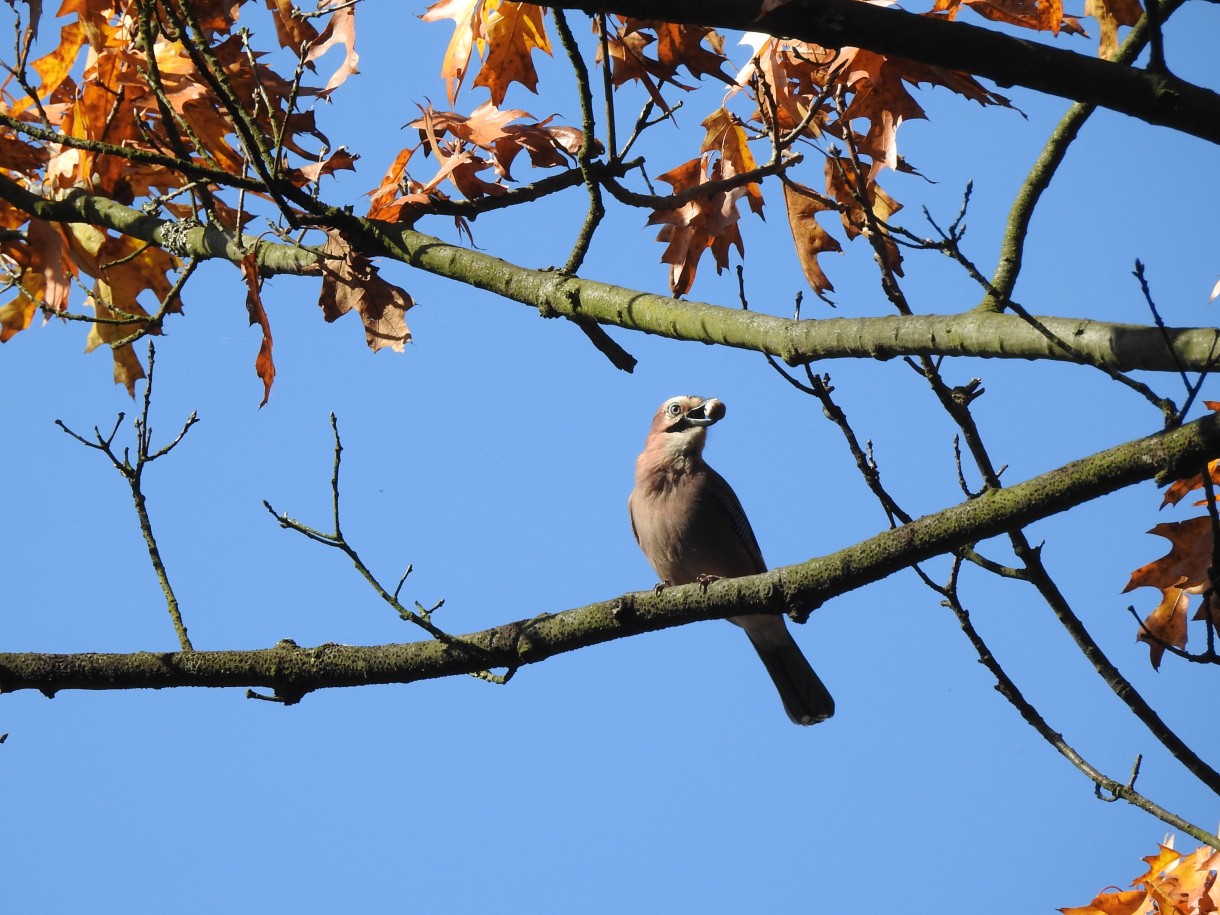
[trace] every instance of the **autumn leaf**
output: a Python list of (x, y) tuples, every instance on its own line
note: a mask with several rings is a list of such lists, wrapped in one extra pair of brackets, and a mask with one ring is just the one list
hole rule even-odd
[(317, 182), (322, 175), (331, 175), (340, 170), (355, 170), (355, 163), (360, 157), (341, 147), (313, 164), (300, 167), (299, 171), (309, 182)]
[(289, 0), (265, 0), (268, 9), (272, 11), (272, 17), (280, 46), (298, 52), (315, 42), (318, 37), (318, 33), (309, 20), (297, 14), (297, 7)]
[(954, 19), (959, 8), (964, 6), (986, 19), (1032, 30), (1049, 31), (1056, 35), (1061, 30), (1071, 34), (1086, 34), (1074, 16), (1063, 16), (1062, 0), (938, 0), (933, 12), (945, 12), (950, 19)]
[(887, 267), (899, 276), (903, 275), (901, 254), (897, 245), (889, 235), (885, 225), (892, 216), (901, 209), (901, 205), (886, 193), (881, 187), (864, 176), (866, 186), (861, 193), (856, 186), (859, 179), (853, 176), (853, 163), (844, 157), (828, 157), (825, 164), (825, 173), (828, 193), (839, 205), (840, 217), (849, 239), (872, 233), (873, 222), (877, 221), (888, 263)]
[[(705, 132), (705, 137), (700, 150), (705, 153), (713, 152), (719, 156), (721, 173), (726, 179), (756, 169), (757, 164), (748, 145), (747, 136), (739, 121), (722, 106), (702, 122)], [(764, 204), (760, 186), (757, 182), (750, 182), (743, 187), (744, 194), (753, 212), (761, 216)]]
[(323, 32), (310, 47), (305, 59), (308, 63), (312, 64), (334, 47), (342, 47), (344, 54), (343, 59), (326, 84), (317, 94), (325, 99), (352, 74), (358, 73), (359, 56), (355, 49), (355, 7), (350, 5), (336, 9), (332, 14)]
[(833, 286), (817, 261), (819, 255), (830, 252), (837, 253), (842, 251), (841, 245), (815, 220), (818, 213), (836, 209), (833, 203), (810, 189), (795, 182), (785, 182), (783, 186), (789, 224), (800, 264), (810, 286), (819, 297), (825, 298), (825, 293), (833, 291)]
[[(69, 23), (61, 27), (59, 43), (46, 55), (33, 62), (32, 67), (40, 76), (39, 94), (48, 98), (57, 90), (68, 76), (86, 40), (86, 28), (80, 21)], [(30, 104), (30, 100), (22, 97), (14, 105), (12, 111), (14, 115), (19, 114)]]
[(1163, 591), (1161, 603), (1144, 619), (1143, 624), (1137, 636), (1137, 640), (1148, 644), (1150, 653), (1150, 661), (1154, 669), (1158, 669), (1167, 646), (1184, 649), (1187, 642), (1187, 614), (1190, 592), (1181, 588), (1168, 588)]
[(1085, 0), (1085, 15), (1095, 18), (1099, 25), (1100, 37), (1098, 55), (1104, 59), (1112, 58), (1118, 49), (1117, 30), (1119, 26), (1132, 26), (1139, 22), (1143, 12), (1139, 0)]
[(455, 23), (455, 29), (442, 61), (441, 76), (446, 84), (449, 103), (453, 104), (467, 73), (475, 39), (480, 33), (479, 23), (482, 0), (441, 0), (427, 8), (420, 18), (428, 22), (451, 18)]
[(1157, 855), (1143, 858), (1149, 868), (1132, 882), (1136, 889), (1099, 893), (1088, 906), (1057, 909), (1064, 915), (1185, 915), (1209, 915), (1217, 911), (1220, 895), (1215, 884), (1215, 873), (1220, 863), (1220, 852), (1206, 845), (1185, 856), (1175, 852), (1169, 844), (1161, 845)]
[(319, 302), (326, 322), (332, 322), (351, 310), (358, 311), (363, 321), (368, 345), (374, 352), (387, 347), (400, 353), (412, 336), (404, 320), (405, 312), (415, 304), (405, 291), (381, 278), (375, 265), (359, 252), (336, 230), (327, 230), (327, 241), (324, 246), (322, 263), (323, 279)]
[[(674, 209), (657, 210), (649, 217), (648, 224), (662, 224), (657, 239), (668, 245), (660, 260), (670, 266), (670, 288), (674, 296), (686, 295), (692, 286), (702, 254), (710, 249), (713, 253), (718, 273), (728, 266), (730, 247), (736, 247), (740, 255), (745, 252), (739, 229), (736, 201), (744, 191), (737, 188), (697, 197)], [(659, 176), (659, 180), (669, 183), (677, 193), (722, 177), (719, 159), (709, 167), (710, 154), (705, 154)]]
[(268, 318), (261, 297), (261, 278), (255, 252), (250, 252), (243, 257), (240, 267), (247, 288), (246, 303), (251, 326), (256, 324), (260, 326), (262, 333), (260, 348), (255, 361), (256, 373), (264, 384), (264, 395), (259, 405), (260, 409), (267, 403), (276, 372), (272, 354), (273, 341)]
[(109, 346), (113, 361), (113, 375), (115, 383), (124, 385), (130, 396), (134, 397), (135, 383), (146, 376), (130, 342), (115, 345), (131, 336), (146, 326), (147, 321), (139, 320), (148, 316), (143, 307), (127, 294), (128, 290), (114, 288), (104, 281), (98, 279), (85, 305), (94, 310), (97, 321), (90, 326), (85, 349), (87, 353), (104, 344)]
[(1160, 523), (1148, 532), (1171, 540), (1171, 549), (1168, 554), (1135, 570), (1125, 588), (1124, 593), (1138, 587), (1154, 587), (1162, 591), (1162, 600), (1145, 621), (1136, 638), (1149, 644), (1151, 664), (1158, 669), (1166, 645), (1184, 649), (1187, 642), (1187, 607), (1189, 595), (1202, 593), (1210, 586), (1209, 571), (1212, 561), (1212, 523), (1209, 515), (1178, 522)]
[(1211, 519), (1207, 515), (1178, 522), (1166, 522), (1155, 525), (1148, 533), (1167, 538), (1171, 544), (1170, 553), (1133, 571), (1124, 593), (1139, 587), (1149, 586), (1164, 590), (1170, 588), (1194, 588), (1207, 582), (1207, 571), (1211, 564), (1212, 544)]
[(508, 0), (484, 0), (482, 39), (479, 44), (481, 50), (486, 47), (486, 56), (473, 85), (489, 88), (493, 105), (499, 106), (503, 102), (509, 85), (513, 82), (520, 83), (532, 92), (536, 92), (538, 77), (532, 61), (532, 51), (537, 50), (550, 54), (551, 48), (543, 24), (543, 8), (532, 4), (512, 2)]
[(1142, 890), (1128, 890), (1101, 894), (1094, 898), (1090, 905), (1082, 907), (1061, 908), (1057, 910), (1065, 915), (1152, 915), (1156, 910), (1148, 893)]

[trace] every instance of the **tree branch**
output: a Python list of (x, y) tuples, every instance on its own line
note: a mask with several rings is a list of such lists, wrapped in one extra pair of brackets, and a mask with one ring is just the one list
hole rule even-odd
[(247, 651), (58, 655), (35, 653), (0, 653), (0, 693), (32, 688), (51, 694), (62, 689), (117, 689), (198, 686), (258, 686), (274, 688), (279, 695), (298, 696), (318, 688), (409, 682), (486, 670), (489, 658), (510, 669), (603, 642), (698, 621), (748, 613), (789, 613), (800, 618), (833, 597), (878, 580), (915, 563), (1031, 523), (1137, 482), (1181, 476), (1220, 453), (1220, 414), (1211, 414), (1187, 425), (1109, 449), (1014, 486), (996, 490), (823, 557), (753, 576), (636, 593), (453, 638), (452, 642), (433, 641), (366, 647), (326, 645), (308, 650), (287, 642), (270, 649)]
[(612, 12), (639, 18), (766, 33), (811, 42), (828, 48), (863, 47), (885, 54), (965, 72), (992, 80), (1002, 87), (1020, 86), (1071, 100), (1093, 104), (1214, 142), (1220, 142), (1220, 95), (1167, 74), (1133, 68), (960, 22), (918, 15), (855, 0), (791, 0), (759, 15), (762, 4), (727, 0), (560, 0), (549, 5), (591, 13)]

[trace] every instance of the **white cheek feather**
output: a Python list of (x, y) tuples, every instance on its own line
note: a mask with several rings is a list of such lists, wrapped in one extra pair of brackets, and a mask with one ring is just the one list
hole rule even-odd
[(662, 441), (666, 458), (674, 464), (676, 469), (685, 471), (691, 456), (700, 451), (706, 433), (703, 428), (691, 427), (680, 432), (664, 434)]

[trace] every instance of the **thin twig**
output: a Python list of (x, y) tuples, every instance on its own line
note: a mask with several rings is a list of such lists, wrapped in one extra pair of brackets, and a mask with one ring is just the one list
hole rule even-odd
[(151, 428), (149, 421), (155, 362), (155, 350), (150, 340), (147, 374), (141, 413), (134, 423), (136, 438), (136, 458), (134, 464), (130, 461), (130, 452), (125, 447), (121, 458), (114, 449), (114, 439), (125, 414), (120, 413), (109, 435), (104, 435), (94, 426), (94, 440), (89, 440), (70, 429), (61, 419), (54, 421), (62, 430), (86, 446), (102, 452), (129, 484), (141, 532), (145, 540), (153, 568), (166, 600), (168, 611), (182, 650), (189, 651), (193, 649), (153, 531), (142, 486), (142, 477), (145, 467), (153, 461), (166, 455), (182, 441), (188, 431), (199, 419), (193, 411), (179, 433), (170, 443), (154, 452), (150, 452)]
[[(348, 541), (342, 531), (340, 513), (340, 477), (342, 445), (335, 414), (331, 413), (330, 419), (334, 441), (334, 452), (331, 481), (332, 507), (332, 531), (326, 532), (311, 527), (276, 511), (268, 501), (264, 500), (263, 505), (282, 527), (299, 533), (313, 541), (338, 550), (349, 558), (360, 575), (386, 603), (396, 611), (400, 618), (421, 628), (438, 641), (450, 647), (470, 652), (473, 657), (479, 657), (488, 667), (505, 666), (503, 660), (484, 650), (444, 631), (432, 622), (432, 614), (444, 605), (443, 598), (428, 608), (416, 601), (414, 610), (405, 606), (399, 598), (400, 591), (411, 570), (409, 565), (392, 594), (385, 588), (364, 562), (357, 551)], [(508, 682), (506, 677), (498, 677), (487, 669), (471, 673), (476, 677), (493, 682)]]

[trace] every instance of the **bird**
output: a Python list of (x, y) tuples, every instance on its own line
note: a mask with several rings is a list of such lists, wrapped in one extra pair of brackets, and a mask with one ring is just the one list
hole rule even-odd
[[(636, 460), (634, 486), (627, 503), (635, 539), (661, 581), (657, 588), (762, 573), (767, 569), (751, 525), (731, 485), (702, 459), (708, 428), (726, 415), (726, 405), (717, 399), (686, 395), (668, 398), (656, 411), (642, 452)], [(745, 631), (776, 687), (788, 716), (795, 724), (810, 725), (829, 719), (835, 711), (833, 698), (797, 645), (782, 615), (748, 614), (728, 618)]]

